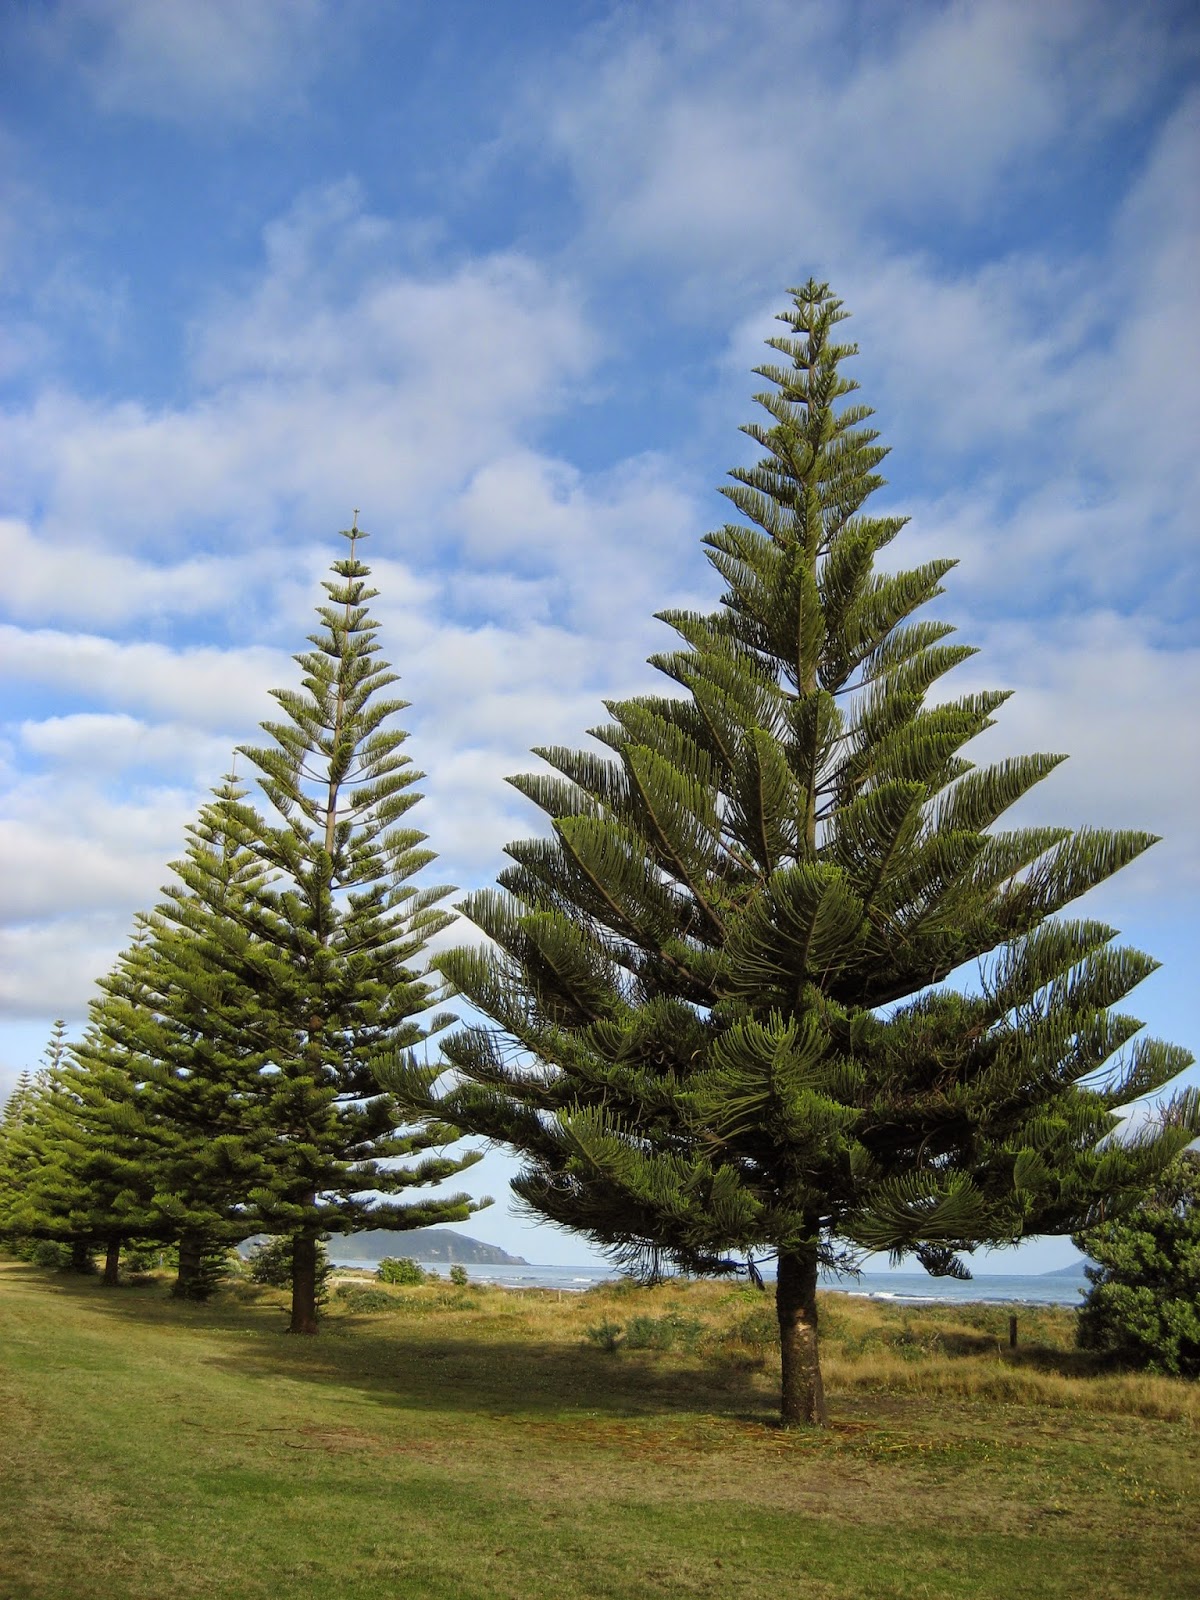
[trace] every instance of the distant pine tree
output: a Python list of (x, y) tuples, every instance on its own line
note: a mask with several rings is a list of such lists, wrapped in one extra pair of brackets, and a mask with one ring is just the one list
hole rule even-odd
[(114, 1282), (120, 1239), (144, 1227), (148, 1199), (145, 1129), (136, 1100), (137, 1076), (109, 1063), (87, 1065), (65, 1039), (65, 1024), (57, 1021), (39, 1074), (22, 1084), (6, 1115), (3, 1164), (9, 1173), (0, 1183), (4, 1231), (16, 1237), (67, 1244), (75, 1270), (90, 1273), (96, 1247), (106, 1251), (106, 1282)]
[[(717, 614), (663, 613), (684, 644), (654, 659), (671, 692), (609, 704), (599, 754), (554, 747), (536, 752), (556, 771), (512, 780), (553, 822), (552, 836), (511, 844), (500, 890), (471, 895), (463, 908), (493, 942), (440, 957), (440, 969), (494, 1025), (466, 1025), (443, 1048), (464, 1079), (441, 1107), (458, 1125), (515, 1147), (527, 1161), (513, 1188), (534, 1212), (587, 1235), (626, 1261), (719, 1272), (733, 1250), (776, 1254), (784, 1422), (824, 1421), (815, 1296), (819, 1268), (855, 1250), (914, 1252), (931, 1272), (968, 1276), (960, 1252), (1041, 1232), (1060, 1234), (1131, 1203), (1200, 1125), (1200, 1103), (1181, 1102), (1176, 1126), (1135, 1144), (1105, 1142), (1116, 1108), (1167, 1083), (1191, 1061), (1185, 1050), (1135, 1036), (1139, 1021), (1111, 1010), (1156, 964), (1114, 944), (1111, 927), (1055, 915), (1153, 843), (1146, 833), (995, 826), (1062, 758), (1035, 754), (977, 770), (963, 753), (1007, 696), (985, 691), (930, 705), (929, 693), (972, 649), (947, 643), (948, 623), (909, 620), (940, 591), (949, 560), (893, 572), (875, 565), (906, 519), (865, 514), (884, 454), (843, 366), (857, 348), (834, 339), (845, 313), (824, 284), (809, 283), (793, 295), (759, 401), (768, 419), (745, 429), (764, 454), (724, 491), (741, 516), (704, 541), (726, 588)], [(982, 985), (966, 993), (947, 984), (967, 963), (981, 963)]]
[(177, 1296), (202, 1299), (210, 1293), (227, 1248), (259, 1230), (247, 1198), (270, 1169), (270, 1153), (278, 1137), (272, 1113), (272, 1083), (263, 1070), (271, 1056), (253, 992), (241, 985), (233, 955), (244, 950), (245, 933), (229, 911), (252, 892), (261, 874), (249, 850), (239, 849), (219, 827), (222, 805), (244, 797), (230, 777), (190, 831), (186, 857), (174, 864), (176, 879), (156, 913), (139, 918), (139, 935), (101, 982), (102, 993), (91, 1006), (89, 1029), (73, 1054), (110, 1086), (110, 1119), (121, 1101), (136, 1104), (142, 1138), (143, 1186), (148, 1195), (140, 1236), (178, 1243)]

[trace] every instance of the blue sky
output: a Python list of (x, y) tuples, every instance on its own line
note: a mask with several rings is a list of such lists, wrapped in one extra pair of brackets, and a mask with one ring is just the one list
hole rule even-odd
[[(7, 6), (0, 17), (0, 542), (7, 580), (0, 601), (0, 850), (0, 1095), (39, 1054), (54, 1016), (80, 1024), (92, 984), (127, 939), (132, 913), (153, 903), (194, 810), (290, 675), (337, 532), (358, 505), (381, 594), (385, 652), (401, 673), (437, 877), (465, 888), (486, 884), (536, 817), (503, 782), (536, 743), (580, 743), (605, 697), (646, 687), (664, 605), (709, 604), (718, 592), (697, 540), (726, 514), (714, 488), (744, 454), (754, 364), (788, 284), (826, 276), (854, 314), (858, 379), (892, 453), (877, 507), (912, 514), (896, 559), (960, 558), (940, 608), (982, 652), (951, 683), (1016, 690), (978, 756), (1051, 748), (1073, 758), (1022, 804), (1022, 819), (1150, 828), (1165, 840), (1087, 905), (1165, 963), (1134, 998), (1150, 1029), (1200, 1052), (1195, 916), (1200, 864), (1197, 305), (1200, 28), (1189, 5), (794, 3), (367, 4), (365, 0), (96, 0)], [(471, 1229), (537, 1260), (583, 1260), (585, 1248), (509, 1216), (501, 1156), (471, 1174), (499, 1200)], [(1060, 1240), (990, 1265), (1037, 1270), (1072, 1256)]]

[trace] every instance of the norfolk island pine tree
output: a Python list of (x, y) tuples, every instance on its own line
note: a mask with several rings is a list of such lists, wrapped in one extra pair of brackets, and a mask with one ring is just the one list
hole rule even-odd
[[(931, 1272), (968, 1276), (961, 1253), (1039, 1233), (1064, 1234), (1132, 1203), (1200, 1126), (1197, 1094), (1178, 1096), (1169, 1122), (1129, 1143), (1112, 1138), (1118, 1106), (1162, 1088), (1191, 1062), (1187, 1051), (1139, 1035), (1141, 1023), (1112, 1009), (1156, 965), (1100, 923), (1057, 914), (1155, 842), (1146, 833), (994, 826), (1062, 757), (1036, 754), (977, 769), (963, 753), (1007, 696), (985, 692), (930, 706), (928, 691), (973, 650), (946, 641), (951, 625), (912, 616), (939, 593), (951, 560), (887, 574), (874, 563), (907, 520), (864, 513), (884, 453), (842, 366), (857, 349), (832, 337), (845, 312), (823, 283), (793, 292), (760, 401), (768, 421), (745, 428), (765, 454), (723, 490), (742, 517), (704, 540), (726, 589), (717, 614), (662, 613), (684, 645), (652, 659), (672, 691), (608, 704), (611, 722), (593, 731), (605, 754), (553, 747), (536, 751), (553, 770), (510, 780), (551, 819), (552, 836), (513, 843), (499, 889), (473, 894), (461, 907), (492, 942), (439, 956), (439, 968), (486, 1019), (458, 1029), (442, 1047), (460, 1078), (439, 1109), (460, 1127), (513, 1147), (526, 1161), (512, 1187), (532, 1212), (583, 1233), (627, 1264), (711, 1272), (731, 1269), (730, 1252), (775, 1252), (784, 1423), (825, 1422), (815, 1317), (818, 1270), (866, 1251), (913, 1252)], [(980, 981), (961, 992), (946, 980), (976, 962)]]
[(0, 1236), (21, 1248), (38, 1241), (70, 1245), (74, 1270), (92, 1271), (95, 1230), (87, 1185), (71, 1169), (62, 1154), (65, 1139), (75, 1138), (78, 1130), (74, 1117), (75, 1099), (64, 1099), (58, 1080), (67, 1058), (66, 1024), (61, 1018), (55, 1021), (40, 1065), (35, 1072), (23, 1071), (0, 1120)]
[[(257, 868), (250, 885), (231, 901), (209, 861), (190, 859), (184, 878), (187, 899), (221, 912), (219, 961), (246, 998), (241, 1019), (264, 1054), (258, 1077), (268, 1082), (273, 1137), (265, 1152), (266, 1170), (246, 1201), (264, 1231), (292, 1237), (293, 1269), (291, 1332), (315, 1332), (317, 1241), (326, 1230), (404, 1229), (463, 1219), (490, 1202), (459, 1194), (410, 1202), (372, 1198), (441, 1182), (481, 1159), (477, 1151), (454, 1158), (427, 1153), (459, 1137), (456, 1128), (424, 1112), (440, 1066), (422, 1064), (415, 1053), (449, 1018), (422, 1019), (439, 1000), (443, 988), (418, 969), (427, 941), (451, 920), (438, 906), (446, 888), (417, 888), (410, 880), (433, 859), (422, 834), (400, 823), (419, 797), (411, 787), (421, 776), (400, 749), (406, 737), (393, 720), (407, 703), (384, 696), (395, 677), (378, 655), (377, 624), (369, 614), (368, 568), (358, 557), (362, 533), (354, 523), (346, 557), (335, 562), (310, 648), (295, 658), (302, 671), (301, 688), (272, 690), (285, 718), (262, 724), (270, 743), (244, 747), (272, 816), (233, 793), (219, 794), (202, 813), (201, 825), (248, 854)], [(382, 1070), (389, 1069), (390, 1089), (380, 1087)]]
[[(435, 1122), (409, 1127), (408, 1100), (381, 1092), (370, 1064), (400, 1055), (408, 1079), (422, 1094), (432, 1073), (413, 1062), (410, 1051), (429, 1032), (412, 1021), (437, 995), (408, 965), (445, 917), (431, 908), (446, 890), (416, 891), (406, 881), (430, 859), (420, 835), (393, 825), (417, 798), (408, 788), (419, 776), (397, 749), (405, 735), (384, 725), (404, 703), (373, 698), (393, 680), (377, 653), (354, 528), (350, 561), (334, 565), (342, 585), (325, 585), (339, 610), (320, 608), (326, 631), (299, 660), (309, 673), (303, 694), (277, 691), (303, 735), (286, 739), (287, 762), (270, 750), (249, 753), (272, 770), (265, 788), (287, 826), (272, 828), (229, 778), (201, 813), (163, 901), (102, 983), (84, 1039), (56, 1071), (38, 1125), (38, 1166), (19, 1212), (45, 1236), (74, 1237), (81, 1226), (110, 1240), (133, 1236), (180, 1241), (180, 1290), (191, 1293), (205, 1254), (263, 1229), (294, 1234), (294, 1330), (314, 1330), (316, 1239), (321, 1227), (413, 1227), (462, 1218), (479, 1207), (462, 1194), (403, 1206), (371, 1206), (365, 1194), (435, 1183), (478, 1160), (428, 1157), (411, 1168), (395, 1164), (456, 1137), (456, 1130)], [(314, 773), (321, 762), (319, 804), (309, 799)], [(320, 1022), (327, 1048), (313, 1042)]]
[(105, 1283), (115, 1283), (121, 1239), (149, 1232), (150, 1171), (145, 1124), (138, 1104), (136, 1074), (126, 1070), (126, 1061), (88, 1061), (77, 1056), (78, 1046), (67, 1042), (63, 1024), (56, 1023), (44, 1069), (35, 1076), (14, 1120), (8, 1140), (12, 1180), (2, 1197), (4, 1231), (20, 1236), (70, 1244), (75, 1270), (92, 1271), (92, 1254), (99, 1245), (106, 1251)]
[(89, 1028), (72, 1053), (78, 1061), (106, 1075), (111, 1088), (109, 1116), (117, 1115), (117, 1102), (133, 1106), (140, 1121), (148, 1203), (139, 1236), (178, 1242), (179, 1266), (174, 1294), (204, 1299), (215, 1283), (212, 1268), (226, 1249), (259, 1229), (246, 1197), (263, 1180), (277, 1136), (272, 1101), (273, 1082), (262, 1070), (269, 1060), (270, 1017), (239, 981), (238, 963), (228, 955), (244, 946), (244, 934), (227, 909), (253, 891), (260, 870), (249, 851), (239, 848), (219, 827), (221, 802), (244, 797), (231, 776), (216, 792), (216, 803), (190, 828), (185, 858), (173, 864), (175, 877), (156, 912), (138, 917), (138, 935), (100, 984), (102, 994), (91, 1004)]

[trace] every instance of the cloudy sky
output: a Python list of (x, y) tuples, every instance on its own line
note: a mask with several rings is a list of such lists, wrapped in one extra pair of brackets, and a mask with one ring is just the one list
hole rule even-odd
[[(979, 755), (1049, 748), (1073, 757), (1022, 806), (1024, 819), (1151, 828), (1165, 840), (1087, 905), (1165, 963), (1135, 999), (1150, 1028), (1200, 1052), (1195, 910), (1200, 884), (1197, 286), (1200, 29), (1188, 4), (710, 0), (642, 5), (331, 0), (44, 0), (0, 14), (0, 383), (3, 727), (0, 731), (0, 1095), (39, 1054), (54, 1016), (80, 1025), (91, 989), (161, 885), (189, 818), (291, 674), (338, 531), (358, 506), (381, 595), (385, 653), (400, 671), (439, 878), (467, 889), (493, 880), (505, 841), (537, 825), (502, 777), (527, 765), (530, 744), (581, 741), (607, 697), (647, 686), (644, 658), (667, 638), (653, 611), (717, 596), (697, 540), (726, 514), (714, 488), (745, 454), (755, 361), (789, 284), (827, 277), (854, 314), (858, 378), (892, 454), (878, 508), (912, 514), (899, 558), (959, 557), (940, 609), (981, 652), (953, 681), (1017, 691)], [(507, 1216), (502, 1159), (478, 1170), (501, 1199), (471, 1230), (540, 1260), (583, 1259), (584, 1247)], [(1057, 1241), (996, 1265), (1054, 1266), (1074, 1251)]]

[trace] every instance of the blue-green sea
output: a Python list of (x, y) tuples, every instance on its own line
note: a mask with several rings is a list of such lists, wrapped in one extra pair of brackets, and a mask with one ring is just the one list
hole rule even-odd
[[(1081, 1267), (1077, 1274), (1055, 1273), (1032, 1275), (1008, 1274), (980, 1274), (968, 1281), (931, 1277), (922, 1272), (863, 1273), (858, 1279), (823, 1277), (822, 1288), (887, 1301), (916, 1304), (933, 1302), (966, 1303), (973, 1302), (1078, 1305), (1088, 1286)], [(579, 1292), (618, 1276), (611, 1267), (521, 1264), (467, 1266), (470, 1281), (519, 1289), (546, 1288)], [(339, 1262), (334, 1255), (334, 1265), (375, 1270), (377, 1261), (346, 1258)], [(419, 1264), (428, 1271), (446, 1277), (449, 1266), (445, 1261)]]

